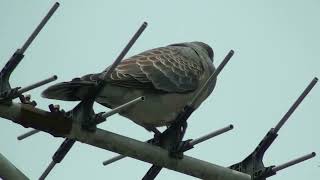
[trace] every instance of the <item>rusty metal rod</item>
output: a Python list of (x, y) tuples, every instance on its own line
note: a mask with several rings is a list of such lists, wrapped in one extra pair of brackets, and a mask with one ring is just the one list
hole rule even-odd
[[(142, 97), (137, 98), (124, 104), (117, 107), (108, 112), (102, 114), (102, 117), (105, 118), (109, 117), (115, 114), (120, 112), (125, 109), (128, 108), (133, 105), (140, 102), (144, 101), (145, 97), (142, 96)], [(39, 132), (41, 131), (34, 129), (18, 136), (17, 138), (18, 140), (22, 140)], [(104, 122), (105, 121), (99, 121), (101, 122), (97, 122), (97, 124)]]

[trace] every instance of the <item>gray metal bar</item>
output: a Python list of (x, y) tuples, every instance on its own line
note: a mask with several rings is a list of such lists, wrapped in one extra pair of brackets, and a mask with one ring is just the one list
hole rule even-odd
[(229, 61), (233, 55), (234, 53), (234, 51), (232, 50), (230, 50), (226, 57), (224, 59), (214, 72), (208, 79), (203, 86), (202, 86), (189, 104), (192, 108), (193, 107), (197, 100), (201, 95), (205, 89), (207, 89), (208, 84), (217, 77), (222, 70)]
[(18, 140), (22, 140), (26, 138), (39, 132), (40, 132), (40, 130), (34, 129), (17, 137)]
[(18, 169), (8, 160), (0, 153), (0, 179), (3, 178), (5, 180), (29, 180), (29, 178)]
[(41, 81), (35, 83), (23, 88), (19, 89), (18, 92), (20, 94), (24, 93), (28, 91), (36, 88), (51, 82), (56, 80), (57, 78), (57, 76), (55, 75), (51, 77)]
[(103, 118), (106, 118), (111, 116), (122, 111), (122, 110), (126, 109), (131, 106), (140, 102), (144, 101), (145, 99), (145, 97), (143, 96), (141, 97), (139, 97), (133, 100), (126, 103), (115, 108), (110, 111), (103, 114), (102, 115)]
[(295, 159), (283, 164), (272, 168), (273, 171), (276, 172), (284, 169), (297, 164), (312, 158), (316, 156), (316, 154), (317, 153), (313, 152), (312, 153), (305, 155), (296, 159)]
[(163, 167), (189, 175), (195, 177), (202, 179), (227, 180), (249, 180), (251, 179), (250, 175), (246, 174), (213, 164), (197, 159), (184, 155), (184, 159), (177, 159), (169, 157), (168, 151), (156, 146), (127, 137), (103, 130), (98, 128), (94, 133), (81, 130), (81, 127), (73, 126), (73, 129), (70, 135), (68, 135), (68, 138), (80, 140), (78, 141), (121, 154), (143, 161)]
[[(195, 139), (191, 141), (190, 140), (190, 145), (193, 146), (207, 140), (224, 133), (228, 131), (233, 129), (233, 125), (228, 125), (230, 126), (225, 127), (210, 133), (203, 136)], [(102, 164), (105, 166), (122, 159), (126, 157), (125, 155), (118, 155), (103, 162)]]
[(194, 146), (195, 145), (205, 141), (219, 135), (224, 133), (233, 129), (233, 125), (229, 125), (229, 126), (222, 128), (218, 130), (212, 132), (203, 136), (190, 141), (190, 145)]
[(110, 67), (104, 76), (106, 76), (106, 77), (110, 75), (118, 65), (136, 41), (145, 29), (147, 26), (147, 22), (144, 22), (140, 27), (138, 30), (131, 39), (122, 51), (114, 62)]
[(39, 180), (44, 180), (50, 172), (54, 167), (56, 164), (54, 161), (52, 161), (43, 173), (39, 178)]
[(159, 147), (155, 146), (127, 137), (107, 131), (97, 128), (95, 132), (89, 132), (82, 129), (80, 124), (76, 123), (71, 124), (67, 117), (62, 115), (54, 118), (48, 116), (47, 111), (37, 108), (32, 108), (26, 105), (13, 102), (9, 104), (0, 104), (0, 116), (2, 120), (8, 119), (16, 123), (24, 125), (26, 122), (21, 119), (37, 119), (34, 121), (27, 121), (29, 126), (34, 128), (36, 127), (41, 128), (40, 130), (46, 132), (48, 128), (51, 128), (50, 133), (65, 137), (65, 138), (76, 139), (81, 142), (100, 148), (121, 154), (143, 161), (176, 171), (202, 179), (229, 180), (250, 180), (250, 175), (235, 171), (228, 168), (217, 165), (190, 157), (185, 155), (183, 159), (175, 159), (170, 157), (167, 151)]
[(45, 17), (44, 17), (40, 23), (33, 32), (19, 51), (22, 55), (25, 51), (29, 46), (41, 30), (47, 22), (57, 9), (59, 7), (59, 3), (57, 1), (49, 11)]
[(274, 131), (276, 134), (285, 123), (292, 114), (303, 100), (312, 89), (315, 85), (317, 83), (318, 79), (316, 76), (309, 84), (306, 88), (294, 103), (282, 118), (279, 122), (274, 129)]

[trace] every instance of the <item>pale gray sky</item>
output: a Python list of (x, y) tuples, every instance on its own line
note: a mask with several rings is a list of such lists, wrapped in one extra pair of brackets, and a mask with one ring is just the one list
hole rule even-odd
[[(297, 0), (269, 1), (248, 0), (240, 1), (214, 1), (210, 0), (198, 1), (172, 1), (168, 0), (156, 1), (141, 0), (137, 1), (82, 1), (70, 0), (61, 2), (61, 6), (25, 54), (24, 59), (12, 76), (12, 86), (24, 86), (55, 74), (59, 77), (58, 81), (68, 80), (87, 73), (98, 72), (110, 65), (143, 21), (147, 21), (149, 26), (131, 50), (129, 56), (151, 48), (162, 46), (172, 43), (190, 41), (203, 41), (212, 46), (215, 53), (215, 65), (218, 65), (230, 49), (235, 49), (235, 55), (220, 76), (213, 94), (190, 118), (186, 138), (194, 138), (232, 123), (236, 128), (232, 131), (198, 146), (185, 154), (227, 167), (245, 158), (256, 146), (269, 129), (277, 123), (314, 76), (320, 76), (319, 33), (320, 2), (316, 0), (295, 1)], [(273, 145), (265, 155), (265, 165), (276, 165), (313, 151), (320, 153), (319, 109), (320, 103), (319, 84), (314, 89), (292, 116)], [(77, 143), (61, 164), (57, 165), (47, 179), (140, 179), (151, 165), (128, 158), (105, 167), (101, 165), (102, 161), (114, 156), (114, 153), (105, 151), (81, 143)], [(13, 162), (16, 166), (32, 179), (37, 179), (51, 160), (53, 154), (62, 141), (61, 137), (57, 138), (41, 133), (21, 142), (16, 141), (16, 136), (28, 130), (9, 121), (0, 120), (0, 152)], [(2, 67), (15, 50), (20, 47), (55, 1), (0, 0), (0, 60)], [(271, 180), (316, 179), (320, 178), (319, 156), (311, 160), (280, 172)], [(152, 135), (126, 119), (116, 115), (99, 127), (141, 140), (149, 139)], [(76, 103), (68, 103), (43, 99), (39, 96), (44, 87), (32, 91), (33, 98), (39, 103), (38, 107), (46, 109), (49, 103), (58, 103), (65, 109), (69, 109)], [(157, 179), (194, 179), (194, 178), (169, 170), (162, 170)], [(106, 109), (99, 106), (96, 111), (102, 111)]]

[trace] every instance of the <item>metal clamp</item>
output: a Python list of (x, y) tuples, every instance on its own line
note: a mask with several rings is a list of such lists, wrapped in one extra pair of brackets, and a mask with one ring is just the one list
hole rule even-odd
[(315, 85), (319, 79), (314, 78), (309, 84), (299, 97), (290, 108), (287, 112), (281, 119), (275, 127), (270, 129), (269, 131), (255, 149), (250, 155), (241, 162), (230, 166), (231, 169), (250, 174), (253, 180), (264, 180), (269, 177), (275, 175), (277, 171), (281, 170), (311, 158), (315, 156), (315, 153), (312, 153), (284, 164), (279, 166), (273, 166), (265, 167), (263, 162), (263, 158), (266, 151), (271, 145), (277, 137), (280, 129), (285, 123), (303, 100)]
[[(5, 65), (3, 69), (0, 72), (0, 102), (11, 102), (12, 99), (16, 98), (23, 93), (27, 91), (35, 88), (52, 81), (52, 78), (45, 80), (45, 82), (42, 81), (22, 89), (18, 88), (11, 88), (9, 81), (11, 75), (14, 70), (18, 65), (24, 57), (24, 53), (47, 22), (59, 6), (59, 3), (55, 3), (54, 5), (36, 28), (31, 35), (20, 49), (17, 49)], [(56, 75), (54, 79), (55, 81), (56, 77)]]

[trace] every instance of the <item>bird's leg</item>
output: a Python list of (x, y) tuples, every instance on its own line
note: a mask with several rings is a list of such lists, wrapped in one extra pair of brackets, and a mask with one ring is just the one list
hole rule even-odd
[(148, 143), (156, 145), (159, 145), (161, 134), (162, 134), (156, 127), (152, 126), (145, 126), (145, 129), (150, 132), (152, 131), (154, 134), (154, 135), (153, 139), (149, 140)]
[[(193, 112), (195, 110), (193, 106), (189, 105), (186, 105), (183, 109), (178, 115), (174, 122), (162, 133), (158, 136), (159, 139), (156, 145), (157, 145), (168, 150), (170, 156), (174, 158), (181, 159), (183, 158), (183, 152), (190, 148), (190, 143), (188, 143), (192, 140), (182, 141), (187, 128), (187, 120)], [(162, 167), (154, 165), (152, 165), (152, 166), (147, 173), (143, 178), (143, 180), (153, 180), (158, 175), (162, 168)]]
[(83, 116), (84, 115), (81, 125), (84, 130), (87, 130), (93, 132), (96, 130), (96, 124), (94, 119), (95, 115), (93, 108), (94, 99), (90, 99), (89, 100), (85, 100), (83, 107), (84, 112)]
[[(155, 135), (154, 139), (151, 139), (148, 143), (159, 146), (168, 150), (170, 156), (174, 158), (179, 158), (179, 159), (183, 158), (183, 153), (186, 149), (185, 142), (182, 142), (183, 137), (185, 133), (185, 131), (187, 127), (187, 122), (185, 121), (181, 121), (179, 122), (175, 122), (162, 133), (155, 128)], [(152, 166), (145, 175), (142, 179), (143, 180), (153, 180), (158, 175), (162, 168), (161, 166), (153, 165)], [(151, 128), (145, 128), (148, 130)]]
[(154, 136), (159, 135), (162, 133), (155, 127), (153, 126), (142, 126), (149, 132), (152, 132), (156, 135)]
[(95, 114), (93, 110), (93, 108), (94, 98), (87, 98), (83, 100), (82, 100), (76, 107), (67, 113), (71, 116), (74, 121), (80, 122), (82, 129), (92, 132), (94, 132), (96, 129)]
[(185, 149), (185, 148), (188, 144), (188, 142), (186, 141), (182, 141), (183, 138), (187, 127), (187, 122), (185, 121), (180, 121), (176, 123), (175, 123), (165, 130), (162, 135), (163, 135), (165, 140), (162, 142), (161, 143), (162, 147), (164, 145), (168, 150), (169, 151), (169, 155), (172, 157), (180, 159), (183, 158), (183, 153)]
[(157, 145), (168, 150), (170, 156), (176, 158), (180, 158), (180, 160), (183, 156), (183, 152), (189, 147), (189, 141), (191, 140), (183, 141), (182, 141), (187, 128), (187, 120), (195, 109), (191, 106), (188, 105), (184, 107), (184, 108), (178, 115), (175, 121), (163, 132), (158, 131), (155, 127), (145, 127), (147, 130), (152, 131), (155, 133), (154, 139), (150, 140), (149, 143), (156, 145)]
[(189, 141), (191, 140), (182, 141), (187, 128), (187, 120), (194, 111), (195, 109), (191, 106), (190, 105), (186, 105), (183, 110), (179, 113), (174, 123), (172, 123), (170, 127), (162, 133), (166, 136), (168, 136), (171, 141), (169, 145), (169, 149), (168, 149), (170, 157), (181, 158), (183, 157), (183, 153), (189, 146)]

